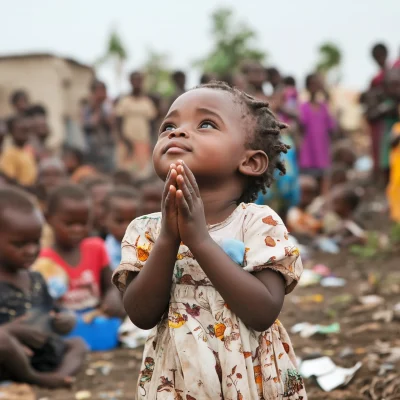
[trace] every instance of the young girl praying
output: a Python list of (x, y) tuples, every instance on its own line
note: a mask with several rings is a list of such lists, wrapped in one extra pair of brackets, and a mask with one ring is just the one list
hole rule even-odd
[(143, 329), (152, 329), (144, 350), (144, 357), (138, 384), (138, 399), (167, 399), (176, 398), (190, 400), (217, 399), (307, 399), (303, 382), (296, 368), (296, 359), (288, 334), (277, 318), (281, 311), (285, 295), (294, 289), (303, 271), (298, 249), (291, 245), (286, 228), (276, 213), (268, 207), (251, 204), (259, 194), (272, 184), (275, 169), (286, 172), (280, 156), (289, 148), (280, 140), (280, 133), (286, 126), (277, 120), (266, 103), (219, 82), (211, 82), (184, 93), (173, 103), (161, 126), (153, 157), (155, 171), (165, 182), (161, 212), (139, 217), (130, 224), (122, 243), (122, 262), (113, 274), (113, 282), (124, 294), (124, 306), (133, 323)]

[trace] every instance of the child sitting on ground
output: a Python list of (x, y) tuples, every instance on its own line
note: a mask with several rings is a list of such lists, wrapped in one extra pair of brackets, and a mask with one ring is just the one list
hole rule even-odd
[(137, 192), (132, 188), (125, 186), (118, 186), (110, 192), (105, 199), (106, 225), (109, 232), (105, 240), (106, 247), (110, 261), (111, 270), (114, 270), (121, 263), (121, 244), (126, 230), (128, 226), (138, 215), (138, 209)]
[(14, 188), (9, 187), (0, 189), (0, 265), (0, 380), (10, 379), (22, 382), (52, 387), (70, 386), (74, 375), (82, 364), (86, 349), (84, 343), (79, 339), (64, 340), (58, 335), (63, 335), (72, 330), (75, 324), (74, 316), (57, 308), (48, 292), (45, 282), (39, 273), (30, 271), (29, 268), (39, 253), (41, 232), (43, 220), (40, 211), (25, 193)]
[(307, 209), (317, 197), (318, 193), (318, 182), (313, 176), (302, 175), (300, 178), (300, 201), (298, 206), (290, 208), (287, 215), (287, 225), (290, 232), (295, 236), (300, 236), (308, 238), (315, 237), (320, 232), (322, 225), (320, 221), (309, 213)]
[(151, 179), (139, 186), (139, 193), (140, 191), (139, 200), (139, 215), (145, 215), (154, 213), (160, 211), (162, 198), (163, 185), (162, 181), (158, 179)]
[(43, 160), (52, 155), (52, 153), (47, 144), (47, 140), (50, 134), (50, 132), (47, 120), (47, 114), (46, 110), (43, 106), (39, 105), (34, 105), (27, 110), (27, 115), (31, 116), (32, 122), (32, 135), (30, 139), (30, 148), (34, 155), (38, 163)]
[(92, 231), (90, 232), (90, 236), (98, 236), (105, 240), (107, 234), (105, 206), (104, 202), (106, 197), (112, 189), (112, 183), (107, 177), (99, 176), (95, 176), (97, 177), (92, 177), (83, 182), (84, 185), (89, 194), (93, 209), (93, 218)]
[(95, 168), (89, 165), (85, 165), (83, 162), (84, 158), (83, 152), (78, 149), (68, 146), (64, 146), (62, 158), (67, 171), (67, 173), (71, 181), (75, 183), (80, 183), (84, 180), (97, 175), (97, 172)]
[(333, 189), (329, 199), (328, 210), (324, 216), (323, 221), (323, 232), (327, 235), (334, 239), (337, 244), (344, 247), (356, 244), (364, 244), (366, 239), (366, 233), (355, 220), (354, 214), (360, 202), (360, 197), (356, 190), (346, 185), (339, 185)]
[[(348, 169), (345, 164), (336, 163), (332, 165), (332, 168), (326, 172), (325, 178), (326, 186), (326, 193), (330, 193), (334, 187), (344, 184), (348, 182)], [(317, 196), (307, 208), (307, 211), (312, 215), (318, 219), (320, 219), (324, 216), (325, 209), (327, 206), (327, 194), (321, 194)]]
[(8, 129), (12, 139), (12, 143), (8, 148), (3, 151), (0, 161), (0, 170), (9, 180), (26, 187), (31, 187), (36, 182), (37, 174), (37, 170), (36, 161), (32, 153), (26, 146), (31, 135), (31, 119), (24, 116), (15, 116), (10, 119), (8, 123)]
[(36, 185), (36, 194), (41, 204), (43, 212), (45, 206), (46, 200), (51, 190), (66, 181), (67, 177), (66, 169), (63, 163), (60, 158), (54, 157), (50, 157), (52, 158), (47, 158), (41, 161), (38, 166), (38, 177)]
[(33, 268), (47, 276), (47, 281), (50, 289), (63, 307), (78, 312), (92, 311), (99, 308), (105, 315), (122, 317), (124, 314), (120, 297), (116, 289), (111, 286), (111, 272), (108, 258), (104, 243), (100, 238), (88, 237), (91, 220), (91, 203), (88, 195), (82, 187), (72, 184), (65, 184), (56, 188), (49, 197), (47, 207), (47, 220), (54, 233), (54, 242), (51, 248), (43, 248)]

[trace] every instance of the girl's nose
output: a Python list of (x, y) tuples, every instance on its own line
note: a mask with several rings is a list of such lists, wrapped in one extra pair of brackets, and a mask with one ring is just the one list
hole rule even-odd
[(171, 130), (169, 134), (168, 133), (168, 138), (171, 139), (175, 137), (182, 137), (187, 138), (189, 136), (187, 132), (181, 128), (178, 128)]

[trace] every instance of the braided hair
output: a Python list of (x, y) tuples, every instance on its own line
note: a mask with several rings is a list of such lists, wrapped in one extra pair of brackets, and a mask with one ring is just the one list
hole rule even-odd
[(274, 181), (274, 173), (277, 169), (282, 176), (286, 173), (286, 169), (281, 157), (282, 153), (287, 153), (290, 146), (283, 143), (280, 136), (281, 131), (287, 127), (287, 125), (279, 121), (272, 112), (267, 102), (259, 100), (236, 88), (229, 86), (226, 82), (214, 81), (198, 86), (193, 89), (205, 88), (225, 91), (230, 94), (245, 107), (245, 112), (244, 117), (250, 117), (254, 123), (247, 145), (249, 149), (264, 151), (268, 157), (269, 162), (267, 170), (261, 176), (250, 177), (246, 186), (238, 202), (253, 202), (257, 197), (260, 191), (265, 194), (267, 189), (271, 186)]

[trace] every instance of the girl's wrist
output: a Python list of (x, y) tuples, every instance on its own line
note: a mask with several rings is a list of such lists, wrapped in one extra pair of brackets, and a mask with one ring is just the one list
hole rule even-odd
[(211, 245), (215, 243), (211, 236), (207, 233), (208, 234), (201, 238), (194, 238), (193, 240), (188, 243), (184, 242), (184, 244), (188, 247), (195, 257), (196, 259), (196, 254), (206, 251), (210, 248)]
[(161, 245), (177, 247), (176, 248), (178, 251), (180, 244), (181, 241), (179, 237), (175, 237), (175, 236), (169, 233), (162, 230), (157, 240)]

